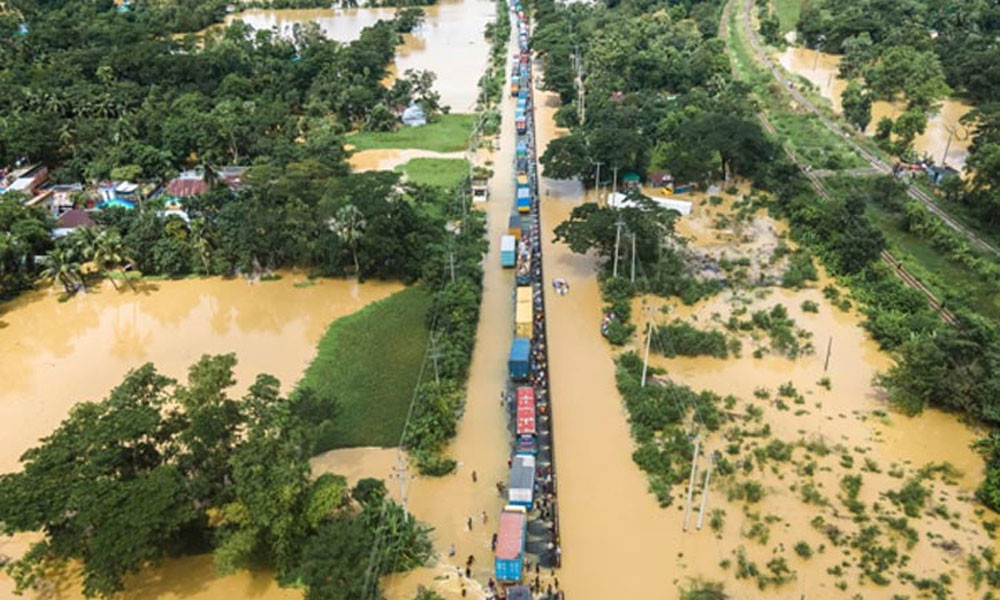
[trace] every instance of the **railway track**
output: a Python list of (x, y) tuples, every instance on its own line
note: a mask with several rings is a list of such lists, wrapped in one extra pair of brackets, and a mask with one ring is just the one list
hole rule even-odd
[[(951, 312), (943, 306), (933, 293), (915, 277), (905, 269), (901, 262), (884, 249), (881, 253), (882, 260), (892, 267), (894, 273), (907, 285), (923, 294), (932, 308), (939, 313), (943, 320), (954, 327), (958, 321)], [(825, 200), (830, 201), (832, 197), (821, 181), (817, 174), (803, 165), (789, 145), (782, 140), (763, 111), (756, 114), (763, 128), (780, 142), (784, 152), (808, 180), (819, 195)], [(720, 39), (727, 40), (729, 15), (733, 2), (740, 1), (744, 7), (743, 24), (755, 46), (755, 52), (761, 47), (756, 43), (756, 37), (749, 26), (750, 4), (747, 0), (729, 0), (723, 9), (719, 26), (718, 35)], [(763, 59), (771, 69), (780, 82), (782, 77), (764, 55)], [(878, 158), (868, 153), (874, 161), (884, 165)], [(791, 89), (794, 95), (802, 96), (797, 90)], [(758, 59), (762, 58), (762, 49), (758, 54)], [(864, 149), (857, 147), (860, 152), (867, 153)], [(731, 64), (732, 70), (735, 76), (735, 66)], [(827, 119), (817, 112), (821, 119)], [(912, 185), (909, 190), (915, 190)], [(848, 142), (853, 144), (849, 137)], [(882, 171), (872, 163), (875, 168)], [(802, 101), (806, 102), (803, 96)]]
[[(742, 4), (741, 24), (751, 45), (756, 58), (767, 67), (776, 81), (801, 105), (815, 115), (827, 129), (840, 137), (859, 155), (875, 169), (884, 174), (892, 174), (892, 167), (873, 153), (863, 147), (854, 140), (851, 134), (817, 108), (784, 74), (779, 66), (773, 62), (764, 50), (757, 33), (753, 28), (751, 14), (751, 3), (746, 0), (740, 0)], [(913, 185), (907, 185), (907, 193), (910, 197), (923, 203), (927, 209), (941, 219), (947, 225), (965, 236), (973, 246), (996, 257), (1000, 257), (1000, 249), (982, 239), (974, 232), (960, 223), (937, 205), (932, 197), (921, 189)], [(720, 31), (724, 30), (731, 2), (726, 5), (723, 13), (725, 18), (720, 27)]]

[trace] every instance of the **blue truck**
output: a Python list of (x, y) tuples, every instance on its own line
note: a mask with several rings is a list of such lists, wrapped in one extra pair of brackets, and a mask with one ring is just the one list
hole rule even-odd
[(495, 553), (495, 576), (498, 582), (505, 583), (521, 583), (525, 548), (527, 515), (525, 509), (519, 506), (506, 506), (500, 516), (498, 532), (497, 545)]
[(511, 379), (518, 381), (522, 381), (527, 380), (530, 374), (530, 340), (527, 338), (514, 338), (511, 348), (508, 364)]
[(505, 268), (513, 268), (516, 264), (516, 238), (512, 235), (503, 235), (501, 238), (501, 266)]

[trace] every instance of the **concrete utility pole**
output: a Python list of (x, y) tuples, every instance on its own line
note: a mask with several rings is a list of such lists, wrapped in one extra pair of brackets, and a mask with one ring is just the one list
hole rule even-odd
[(404, 520), (408, 521), (409, 516), (408, 509), (407, 483), (409, 478), (407, 472), (408, 468), (402, 452), (397, 451), (397, 464), (393, 468), (393, 476), (399, 480), (400, 486), (401, 505), (404, 512)]
[(449, 250), (449, 263), (451, 283), (455, 283), (455, 271), (454, 252)]
[(689, 527), (689, 520), (691, 504), (693, 496), (693, 491), (696, 472), (696, 465), (700, 444), (700, 438), (696, 437), (691, 467), (691, 471), (687, 495), (683, 527), (683, 531), (687, 531)]
[(647, 337), (645, 346), (643, 366), (641, 378), (641, 387), (645, 387), (646, 383), (648, 366), (648, 362), (652, 332), (652, 320), (647, 320)]
[(613, 265), (613, 276), (616, 277), (618, 276), (618, 270), (619, 252), (621, 233), (621, 229), (624, 224), (619, 216), (618, 222), (617, 220), (615, 224), (616, 226), (616, 232), (615, 251)]
[(710, 462), (705, 474), (700, 510), (696, 524), (696, 529), (699, 530), (702, 528), (704, 514), (707, 502), (707, 495), (711, 473), (714, 462), (714, 457)]
[(618, 168), (617, 166), (613, 168), (613, 183), (612, 194), (618, 193), (617, 192), (617, 176)]
[(595, 181), (595, 188), (597, 192), (597, 203), (600, 204), (600, 175), (601, 167), (603, 163), (602, 161), (595, 162), (597, 169)]
[(632, 233), (631, 238), (632, 238), (631, 257), (631, 275), (630, 279), (633, 284), (635, 280), (636, 258), (636, 238), (635, 233)]

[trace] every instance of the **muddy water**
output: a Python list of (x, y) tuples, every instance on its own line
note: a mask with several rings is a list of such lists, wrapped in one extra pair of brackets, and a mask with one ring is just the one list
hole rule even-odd
[[(918, 153), (931, 155), (937, 163), (944, 159), (946, 163), (960, 170), (964, 167), (970, 143), (969, 131), (959, 123), (960, 118), (972, 109), (972, 105), (956, 99), (947, 99), (942, 102), (939, 112), (928, 118), (926, 131), (915, 139), (914, 146)], [(817, 87), (822, 96), (830, 100), (834, 110), (838, 114), (842, 112), (841, 95), (848, 83), (837, 77), (840, 56), (816, 51), (801, 47), (789, 46), (778, 57), (780, 64), (788, 71), (806, 78)], [(905, 109), (905, 103), (901, 101), (891, 102), (879, 101), (872, 104), (872, 119), (866, 131), (869, 135), (873, 134), (879, 120), (884, 117), (897, 118)], [(949, 146), (949, 135), (953, 130), (954, 134)]]
[(18, 426), (5, 428), (0, 451), (0, 473), (18, 469), (17, 456), (58, 425), (75, 402), (101, 399), (129, 370), (149, 361), (170, 377), (185, 377), (187, 367), (205, 353), (237, 352), (237, 393), (243, 390), (259, 372), (269, 372), (281, 380), (286, 391), (293, 386), (316, 351), (314, 347), (331, 321), (403, 288), (399, 283), (371, 282), (362, 285), (346, 280), (318, 280), (307, 288), (293, 286), (304, 277), (287, 274), (281, 280), (251, 284), (241, 280), (204, 279), (145, 283), (142, 292), (116, 291), (109, 285), (61, 304), (54, 293), (33, 293), (6, 305), (0, 319), (7, 325), (0, 330), (0, 382), (0, 422)]
[[(748, 402), (761, 406), (777, 440), (821, 439), (836, 450), (820, 461), (814, 480), (832, 505), (823, 511), (801, 501), (797, 486), (801, 483), (790, 466), (752, 474), (768, 490), (764, 500), (748, 509), (726, 500), (726, 492), (717, 475), (708, 497), (707, 514), (717, 507), (726, 511), (725, 524), (717, 535), (707, 526), (684, 533), (682, 487), (675, 488), (674, 506), (661, 510), (647, 490), (645, 478), (630, 458), (634, 448), (613, 379), (612, 352), (599, 334), (600, 303), (593, 258), (571, 254), (564, 245), (545, 245), (546, 276), (566, 278), (572, 284), (571, 294), (547, 297), (555, 433), (564, 555), (560, 579), (570, 597), (676, 597), (678, 587), (694, 576), (722, 582), (733, 598), (817, 598), (888, 597), (894, 593), (914, 595), (915, 590), (895, 580), (885, 588), (859, 584), (857, 569), (848, 569), (843, 591), (826, 572), (846, 557), (809, 523), (819, 514), (848, 532), (856, 529), (837, 498), (841, 476), (858, 472), (865, 456), (879, 464), (880, 474), (866, 473), (860, 499), (871, 509), (876, 501), (886, 506), (885, 491), (900, 489), (903, 480), (887, 475), (891, 467), (904, 470), (906, 478), (925, 463), (947, 461), (964, 472), (955, 488), (935, 481), (932, 505), (941, 504), (958, 517), (954, 528), (946, 519), (926, 517), (909, 521), (919, 531), (920, 541), (912, 550), (900, 549), (910, 559), (906, 569), (930, 577), (950, 572), (956, 597), (973, 597), (964, 566), (966, 552), (995, 544), (985, 536), (968, 498), (982, 476), (982, 462), (968, 447), (977, 435), (950, 415), (933, 410), (913, 419), (891, 412), (872, 385), (872, 377), (892, 363), (862, 331), (858, 314), (841, 312), (822, 298), (823, 279), (815, 288), (798, 292), (778, 290), (751, 302), (756, 309), (783, 302), (800, 326), (812, 332), (817, 353), (794, 361), (772, 356), (754, 360), (751, 341), (745, 340), (743, 359), (653, 358), (652, 363), (667, 368), (670, 378), (693, 387), (741, 397), (733, 411), (740, 414)], [(734, 560), (739, 546), (762, 569), (776, 555), (785, 556), (797, 577), (780, 588), (758, 589), (755, 580), (737, 579), (719, 563)], [(647, 308), (637, 299), (633, 313), (641, 324), (646, 313), (663, 320), (681, 317), (708, 326), (715, 313), (725, 320), (731, 311), (725, 295), (691, 307), (651, 298)], [(695, 213), (678, 227), (697, 246), (708, 247), (739, 241), (712, 226), (715, 216), (731, 207), (731, 198), (712, 208), (696, 200)], [(543, 226), (549, 231), (584, 199), (578, 184), (543, 180)], [(773, 397), (779, 385), (791, 381), (805, 397), (805, 404), (784, 412), (752, 396), (757, 387), (768, 387)], [(753, 514), (774, 517), (768, 542), (760, 544), (747, 538)], [(561, 134), (550, 121), (556, 100), (539, 101), (540, 142)], [(790, 551), (798, 541), (807, 541), (813, 549), (825, 548), (806, 561)], [(956, 542), (962, 551), (954, 556), (935, 546), (930, 536)], [(853, 454), (856, 465), (847, 472), (838, 463), (841, 450)], [(820, 314), (803, 313), (799, 305), (807, 298), (820, 304)], [(832, 339), (829, 371), (824, 373), (825, 348)], [(826, 373), (833, 387), (828, 391), (816, 383)], [(709, 450), (723, 448), (717, 436), (706, 441)], [(776, 234), (786, 231), (782, 223), (771, 223)], [(708, 461), (700, 460), (699, 483)], [(798, 449), (795, 458), (804, 462), (804, 451)]]
[(373, 149), (354, 153), (348, 161), (353, 170), (358, 172), (374, 170), (392, 170), (396, 167), (402, 165), (415, 158), (465, 159), (467, 155), (463, 152), (454, 152), (446, 153), (417, 149)]
[[(60, 304), (53, 292), (36, 292), (4, 305), (0, 331), (0, 380), (6, 383), (0, 393), (0, 423), (16, 423), (17, 427), (5, 427), (0, 452), (0, 472), (16, 471), (20, 454), (56, 427), (76, 401), (101, 399), (132, 368), (151, 361), (165, 374), (183, 378), (187, 367), (205, 353), (237, 352), (236, 393), (242, 392), (261, 371), (278, 376), (286, 392), (297, 380), (315, 353), (315, 346), (330, 322), (403, 288), (399, 283), (319, 280), (308, 286), (294, 287), (305, 278), (286, 272), (281, 280), (251, 284), (241, 280), (206, 279), (144, 283), (138, 292), (114, 290), (109, 284)], [(167, 562), (161, 567), (138, 575), (130, 583), (125, 598), (206, 598), (231, 597), (292, 598), (302, 594), (277, 589), (270, 573), (241, 573), (226, 577), (213, 575), (210, 556), (197, 556)], [(18, 557), (35, 537), (26, 535), (0, 539), (0, 554)], [(61, 583), (59, 598), (81, 597), (72, 576)], [(11, 582), (0, 574), (0, 598), (11, 595)]]
[[(487, 64), (489, 46), (483, 35), (485, 24), (495, 15), (495, 4), (489, 0), (440, 0), (437, 4), (423, 8), (426, 16), (424, 24), (412, 33), (404, 35), (404, 41), (398, 48), (391, 74), (403, 74), (407, 69), (430, 70), (437, 74), (435, 88), (441, 95), (442, 104), (451, 106), (454, 112), (470, 112), (474, 107), (478, 92), (477, 83)], [(289, 34), (296, 23), (316, 22), (330, 39), (346, 42), (356, 39), (363, 28), (394, 17), (395, 8), (351, 8), (347, 9), (255, 9), (228, 16), (226, 22), (241, 20), (257, 29), (277, 29), (284, 34)]]
[[(485, 260), (483, 298), (469, 377), (465, 411), (460, 421), (457, 436), (445, 452), (461, 462), (455, 474), (442, 478), (414, 478), (407, 483), (407, 505), (415, 517), (434, 528), (432, 536), (437, 557), (428, 567), (384, 579), (383, 586), (388, 598), (411, 599), (418, 585), (426, 586), (450, 599), (461, 598), (463, 588), (469, 598), (484, 598), (483, 589), (492, 574), (492, 555), (490, 543), (503, 502), (495, 487), (497, 481), (506, 481), (510, 442), (506, 427), (506, 416), (500, 402), (500, 393), (507, 379), (506, 360), (513, 335), (513, 304), (514, 284), (512, 272), (499, 267), (499, 238), (505, 233), (513, 199), (513, 152), (515, 144), (513, 126), (514, 100), (505, 95), (502, 106), (503, 122), (498, 151), (492, 156), (494, 175), (490, 182), (490, 201), (478, 206), (486, 212), (490, 247)], [(395, 498), (400, 499), (400, 480), (393, 468), (398, 465), (396, 449), (341, 449), (323, 455), (313, 460), (314, 474), (331, 471), (349, 477), (385, 477)], [(458, 576), (458, 569), (469, 555), (475, 556), (472, 582)], [(454, 543), (456, 556), (449, 558), (448, 549)], [(472, 531), (466, 527), (469, 517), (473, 522)], [(488, 520), (484, 525), (481, 515), (484, 510)], [(472, 471), (477, 473), (477, 482), (472, 481)], [(411, 467), (409, 475), (416, 475)]]
[[(600, 333), (601, 306), (593, 257), (573, 254), (565, 245), (551, 243), (553, 227), (567, 218), (571, 209), (585, 200), (582, 188), (576, 183), (541, 179), (545, 274), (548, 279), (562, 277), (570, 283), (571, 292), (565, 296), (546, 294), (552, 400), (555, 427), (553, 435), (557, 465), (563, 556), (559, 580), (569, 598), (675, 598), (674, 583), (681, 573), (674, 564), (678, 546), (673, 512), (661, 510), (647, 490), (646, 480), (631, 459), (633, 448), (624, 411), (616, 389), (611, 351)], [(555, 128), (553, 118), (559, 102), (555, 96), (536, 89), (539, 153), (552, 138), (566, 133)]]
[[(751, 356), (755, 345), (767, 346), (744, 335), (742, 357), (725, 359), (681, 357), (669, 360), (654, 353), (650, 363), (665, 368), (672, 381), (742, 399), (731, 411), (741, 415), (749, 403), (761, 408), (775, 440), (822, 440), (835, 451), (829, 457), (817, 459), (821, 466), (812, 480), (835, 507), (842, 475), (857, 474), (866, 457), (881, 467), (880, 473), (864, 472), (861, 499), (870, 507), (877, 502), (887, 505), (883, 493), (900, 488), (903, 480), (889, 476), (890, 467), (904, 470), (906, 478), (926, 463), (947, 461), (962, 472), (954, 487), (935, 482), (932, 505), (942, 505), (955, 516), (956, 528), (941, 518), (924, 517), (910, 521), (922, 540), (911, 550), (900, 550), (910, 558), (908, 570), (930, 577), (947, 571), (953, 576), (955, 597), (973, 597), (963, 564), (965, 554), (981, 546), (996, 546), (984, 533), (968, 499), (982, 478), (982, 461), (969, 447), (978, 435), (951, 415), (932, 410), (912, 419), (891, 411), (872, 382), (873, 376), (891, 366), (891, 359), (863, 332), (857, 312), (842, 312), (826, 301), (819, 290), (831, 282), (823, 276), (813, 289), (754, 292), (726, 293), (689, 307), (658, 298), (637, 298), (632, 309), (642, 323), (648, 317), (659, 323), (680, 317), (702, 328), (719, 327), (712, 322), (727, 320), (734, 306), (748, 306), (750, 312), (783, 303), (798, 326), (810, 332), (817, 352), (794, 360), (768, 354), (758, 360)], [(690, 554), (677, 564), (687, 576), (699, 575), (726, 582), (727, 591), (741, 597), (851, 597), (860, 590), (867, 597), (888, 597), (894, 593), (913, 594), (913, 588), (894, 581), (884, 589), (856, 585), (857, 572), (848, 571), (846, 591), (834, 587), (836, 579), (825, 572), (844, 558), (810, 523), (817, 514), (849, 532), (855, 528), (841, 506), (839, 512), (802, 503), (796, 487), (809, 479), (797, 477), (793, 466), (785, 465), (772, 470), (754, 471), (752, 477), (763, 483), (768, 494), (751, 511), (779, 517), (771, 526), (768, 543), (760, 545), (746, 538), (753, 521), (739, 504), (725, 501), (725, 486), (718, 478), (709, 494), (708, 511), (718, 507), (726, 511), (726, 525), (717, 537), (705, 530), (681, 535), (681, 544), (694, 537), (716, 546), (715, 554), (732, 560), (735, 548), (744, 547), (748, 557), (762, 567), (779, 550), (797, 573), (797, 580), (770, 593), (757, 591), (752, 582), (738, 580), (718, 567), (718, 559), (710, 553)], [(707, 248), (719, 243), (719, 237), (711, 235), (714, 212), (727, 209), (729, 198), (718, 207), (697, 204), (691, 216), (681, 221), (679, 230), (703, 233), (691, 237), (694, 245)], [(791, 382), (806, 400), (784, 411), (771, 401), (754, 399), (755, 389), (766, 388), (774, 398), (778, 386)], [(806, 561), (788, 551), (801, 540), (817, 549), (823, 543), (830, 549)], [(963, 552), (955, 556), (935, 546), (930, 535), (956, 543)], [(707, 450), (723, 450), (725, 443), (716, 434), (706, 439)], [(801, 304), (808, 299), (821, 306), (817, 314), (802, 311)], [(852, 454), (856, 466), (847, 468), (838, 462), (840, 453)], [(823, 376), (829, 377), (833, 388), (828, 390), (817, 383)], [(733, 246), (753, 252), (753, 243)], [(796, 459), (804, 459), (805, 451), (797, 450)], [(825, 354), (831, 348), (828, 367)]]

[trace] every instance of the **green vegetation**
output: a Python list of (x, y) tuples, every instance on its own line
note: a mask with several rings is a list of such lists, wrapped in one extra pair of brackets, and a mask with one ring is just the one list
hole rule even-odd
[(781, 32), (783, 33), (794, 29), (799, 20), (803, 0), (773, 0), (775, 11), (781, 25)]
[(402, 165), (396, 167), (395, 170), (404, 174), (407, 181), (416, 184), (434, 186), (446, 189), (452, 189), (459, 185), (469, 174), (469, 163), (463, 159), (414, 158)]
[[(534, 1), (536, 22), (533, 38), (534, 49), (544, 58), (544, 88), (558, 93), (563, 103), (556, 120), (571, 127), (570, 134), (551, 141), (541, 158), (544, 174), (557, 178), (579, 177), (589, 186), (595, 185), (596, 162), (603, 162), (602, 173), (610, 175), (612, 168), (644, 174), (653, 170), (668, 170), (680, 181), (708, 182), (724, 171), (746, 176), (755, 176), (779, 151), (765, 136), (747, 98), (745, 86), (733, 81), (723, 47), (711, 39), (717, 30), (719, 0), (680, 3), (658, 11), (644, 5), (621, 4), (609, 11), (585, 10), (548, 0)], [(579, 124), (572, 56), (578, 46), (586, 66), (586, 122)]]
[(665, 356), (672, 357), (679, 355), (688, 356), (708, 355), (718, 358), (727, 358), (729, 354), (727, 341), (725, 334), (719, 331), (702, 331), (695, 328), (686, 322), (676, 319), (671, 324), (657, 326), (653, 332), (654, 339), (651, 345), (655, 350)]
[[(691, 416), (711, 432), (720, 428), (723, 419), (718, 404), (721, 399), (710, 392), (695, 393), (689, 387), (652, 379), (647, 380), (645, 387), (641, 386), (642, 360), (635, 352), (626, 352), (617, 358), (616, 380), (618, 389), (625, 401), (632, 433), (637, 445), (632, 458), (649, 479), (650, 491), (656, 495), (661, 506), (669, 506), (673, 500), (672, 486), (687, 481), (694, 446), (683, 425), (687, 417)], [(658, 372), (654, 367), (649, 376)]]
[(19, 591), (38, 583), (41, 576), (72, 562), (81, 565), (85, 596), (112, 597), (123, 590), (126, 576), (170, 556), (212, 550), (216, 567), (223, 573), (252, 568), (274, 568), (281, 583), (306, 586), (308, 598), (349, 598), (374, 593), (367, 585), (379, 585), (362, 576), (372, 557), (393, 570), (405, 571), (424, 563), (432, 554), (428, 531), (389, 500), (382, 481), (363, 480), (351, 491), (343, 477), (327, 474), (313, 479), (308, 464), (306, 423), (297, 416), (302, 397), (281, 398), (278, 379), (263, 373), (240, 399), (230, 396), (236, 359), (233, 355), (206, 356), (190, 368), (186, 385), (160, 375), (150, 363), (134, 370), (103, 401), (78, 404), (61, 426), (22, 456), (23, 471), (0, 476), (0, 517), (4, 534), (44, 531), (44, 537), (9, 568)]
[(421, 149), (440, 152), (458, 152), (466, 149), (472, 128), (478, 118), (476, 114), (455, 113), (440, 115), (436, 120), (420, 127), (404, 127), (396, 131), (388, 132), (362, 132), (349, 135), (345, 142), (351, 145), (355, 151), (374, 149)]
[(368, 306), (358, 312), (338, 319), (330, 326), (319, 344), (317, 354), (297, 386), (311, 391), (318, 412), (309, 416), (310, 427), (317, 431), (315, 452), (350, 446), (395, 446), (399, 441), (411, 397), (422, 366), (429, 335), (426, 324), (432, 298), (425, 287), (416, 285)]

